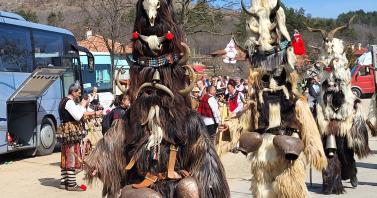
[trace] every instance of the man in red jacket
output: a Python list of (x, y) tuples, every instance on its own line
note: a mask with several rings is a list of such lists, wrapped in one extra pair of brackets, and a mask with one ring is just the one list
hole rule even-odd
[(219, 108), (218, 103), (215, 97), (216, 93), (216, 87), (211, 85), (207, 89), (207, 94), (204, 95), (201, 99), (199, 106), (197, 110), (198, 112), (201, 116), (206, 126), (209, 135), (213, 142), (215, 141), (216, 135), (216, 131), (219, 125), (221, 125), (221, 121)]

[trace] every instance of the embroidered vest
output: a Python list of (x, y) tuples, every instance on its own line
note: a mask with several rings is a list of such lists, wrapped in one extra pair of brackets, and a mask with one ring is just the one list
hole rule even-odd
[(208, 102), (208, 100), (212, 97), (214, 97), (207, 94), (203, 96), (200, 102), (199, 106), (197, 110), (200, 115), (207, 117), (213, 117), (213, 114)]
[(235, 96), (229, 98), (229, 106), (230, 112), (233, 112), (238, 106), (238, 101), (239, 93), (240, 92), (236, 91)]

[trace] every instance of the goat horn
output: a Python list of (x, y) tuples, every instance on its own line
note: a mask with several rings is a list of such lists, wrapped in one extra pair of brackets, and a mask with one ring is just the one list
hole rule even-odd
[(326, 31), (322, 29), (312, 28), (308, 26), (305, 24), (307, 28), (310, 32), (321, 32), (322, 34), (323, 40), (325, 40), (328, 36), (328, 35), (327, 31)]
[(159, 42), (161, 43), (165, 41), (166, 40), (166, 36), (160, 36), (162, 37), (158, 37)]
[(329, 67), (334, 68), (334, 63), (335, 59), (337, 61), (340, 59), (336, 58), (333, 58), (330, 62)]
[(161, 90), (165, 92), (174, 100), (174, 95), (171, 90), (167, 87), (161, 84), (158, 84), (158, 83), (154, 85), (156, 88)]
[(173, 99), (174, 99), (174, 95), (171, 90), (167, 87), (158, 83), (152, 84), (154, 83), (144, 83), (138, 90), (136, 94), (137, 98), (138, 97), (142, 89), (147, 88), (145, 87), (150, 87), (159, 89), (165, 92)]
[(250, 30), (251, 31), (256, 34), (259, 34), (259, 31), (257, 26), (251, 26), (249, 23), (248, 26)]
[(194, 69), (190, 66), (186, 65), (182, 67), (186, 68), (190, 73), (190, 78), (191, 82), (190, 85), (183, 89), (178, 92), (183, 95), (190, 93), (188, 92), (191, 92), (195, 85), (197, 80), (197, 79)]
[(272, 23), (271, 24), (269, 28), (270, 31), (273, 31), (277, 26), (277, 22), (275, 21)]
[(252, 12), (247, 9), (245, 4), (243, 0), (241, 0), (241, 6), (244, 12), (253, 17), (258, 18), (260, 17), (256, 14)]
[(126, 93), (127, 90), (120, 84), (120, 79), (119, 81), (120, 75), (120, 73), (125, 73), (121, 71), (124, 71), (124, 67), (121, 67), (121, 69), (119, 69), (117, 74), (116, 77), (115, 81), (117, 86), (122, 92), (122, 93)]
[(280, 9), (281, 5), (280, 0), (277, 0), (277, 3), (275, 7), (271, 10), (270, 15), (273, 15), (274, 14)]
[(338, 27), (334, 29), (328, 33), (328, 37), (330, 40), (334, 38), (335, 34), (337, 31), (345, 29), (349, 27), (353, 21), (356, 16), (357, 15), (355, 15), (351, 17), (348, 23), (348, 24)]
[(148, 36), (143, 35), (139, 34), (140, 38), (145, 42), (147, 42), (148, 38)]
[(184, 48), (183, 56), (182, 57), (178, 64), (179, 65), (181, 66), (186, 65), (186, 64), (191, 56), (191, 52), (189, 46), (185, 43), (182, 42), (181, 44)]

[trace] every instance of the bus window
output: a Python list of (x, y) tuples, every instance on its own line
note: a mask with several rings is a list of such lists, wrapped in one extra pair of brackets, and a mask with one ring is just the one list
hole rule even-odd
[(0, 25), (0, 71), (13, 72), (31, 72), (33, 67), (32, 66), (33, 62), (31, 48), (30, 33), (25, 29), (21, 28), (17, 28), (10, 26)]
[(33, 31), (34, 44), (35, 52), (35, 59), (36, 67), (57, 66), (62, 66), (61, 59), (61, 55), (62, 57), (64, 49), (63, 42), (63, 36), (52, 33), (45, 32), (39, 31)]

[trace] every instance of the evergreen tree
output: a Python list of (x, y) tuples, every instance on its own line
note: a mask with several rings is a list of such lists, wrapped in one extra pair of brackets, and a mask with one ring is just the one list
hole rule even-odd
[(38, 18), (36, 14), (36, 12), (29, 10), (20, 9), (15, 12), (15, 13), (21, 16), (28, 21), (34, 22), (37, 23), (39, 22)]

